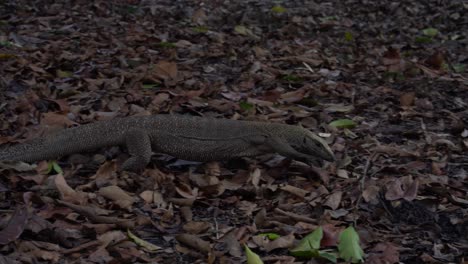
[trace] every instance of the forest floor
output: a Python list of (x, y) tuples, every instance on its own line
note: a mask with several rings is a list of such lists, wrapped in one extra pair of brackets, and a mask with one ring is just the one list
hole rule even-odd
[(118, 147), (64, 157), (56, 162), (41, 161), (33, 170), (18, 172), (19, 167), (0, 171), (0, 263), (240, 263), (246, 259), (243, 244), (247, 246), (266, 263), (324, 263), (328, 260), (295, 258), (290, 251), (305, 236), (321, 226), (324, 235), (319, 248), (336, 252), (340, 232), (352, 225), (359, 235), (366, 263), (468, 263), (468, 5), (466, 1), (401, 1), (335, 0), (325, 1), (184, 1), (180, 0), (90, 1), (6, 0), (0, 2), (0, 143), (19, 143), (63, 128), (124, 116), (166, 113), (297, 124), (316, 132), (325, 138), (336, 154), (337, 161), (315, 168), (274, 155), (249, 159), (202, 164), (177, 160), (157, 154), (143, 174), (121, 173), (117, 169), (127, 154)]

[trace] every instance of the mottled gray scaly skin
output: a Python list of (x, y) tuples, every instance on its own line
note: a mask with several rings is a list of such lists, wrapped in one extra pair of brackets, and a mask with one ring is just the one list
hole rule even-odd
[(98, 122), (64, 130), (56, 134), (43, 138), (39, 138), (23, 144), (17, 144), (4, 148), (0, 148), (0, 160), (6, 160), (32, 162), (40, 160), (53, 159), (63, 156), (110, 146), (122, 145), (128, 148), (131, 158), (123, 164), (122, 169), (127, 170), (139, 170), (144, 168), (150, 160), (152, 153), (165, 153), (181, 159), (199, 161), (225, 160), (240, 157), (254, 156), (267, 153), (278, 153), (283, 156), (315, 164), (321, 159), (333, 161), (334, 157), (333, 153), (325, 142), (315, 134), (301, 127), (289, 125), (260, 122), (242, 121), (172, 115), (156, 115), (154, 116), (130, 117)]

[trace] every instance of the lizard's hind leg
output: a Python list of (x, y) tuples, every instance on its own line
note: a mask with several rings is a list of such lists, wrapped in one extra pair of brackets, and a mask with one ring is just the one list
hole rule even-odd
[(131, 157), (123, 163), (121, 169), (128, 171), (141, 171), (146, 167), (150, 160), (152, 155), (151, 142), (149, 135), (145, 131), (134, 129), (136, 130), (130, 130), (126, 133), (124, 137), (126, 146)]

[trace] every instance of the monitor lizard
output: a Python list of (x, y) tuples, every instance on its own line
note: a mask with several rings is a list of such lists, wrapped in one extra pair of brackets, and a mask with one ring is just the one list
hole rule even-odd
[(297, 126), (284, 124), (252, 121), (245, 121), (200, 117), (191, 117), (179, 115), (154, 115), (150, 116), (137, 116), (120, 118), (83, 125), (63, 130), (53, 135), (42, 137), (20, 144), (0, 147), (0, 160), (32, 162), (50, 159), (55, 159), (61, 156), (112, 146), (123, 145), (128, 149), (130, 156), (122, 165), (121, 170), (136, 171), (144, 169), (149, 162), (153, 153), (164, 153), (181, 159), (195, 161), (218, 161), (241, 157), (247, 157), (270, 153), (277, 153), (285, 157), (316, 165), (321, 160), (333, 161), (335, 157), (332, 151), (324, 140), (307, 129)]

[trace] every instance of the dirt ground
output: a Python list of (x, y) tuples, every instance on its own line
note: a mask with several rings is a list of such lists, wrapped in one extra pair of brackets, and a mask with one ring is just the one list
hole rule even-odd
[(36, 168), (20, 171), (26, 165), (0, 170), (0, 263), (241, 263), (246, 261), (245, 244), (266, 263), (328, 263), (322, 258), (296, 258), (289, 251), (304, 237), (321, 226), (324, 235), (319, 248), (336, 252), (340, 231), (351, 225), (357, 230), (366, 263), (468, 263), (468, 3), (464, 1), (401, 1), (335, 0), (325, 1), (191, 1), (169, 0), (88, 1), (0, 0), (0, 144), (16, 144), (69, 127), (125, 116), (166, 113), (293, 124), (301, 125), (322, 135), (336, 154), (337, 161), (319, 168), (273, 155), (203, 164), (179, 160), (158, 153), (143, 173), (118, 172), (118, 168), (127, 156), (125, 150), (115, 147), (38, 163)]

